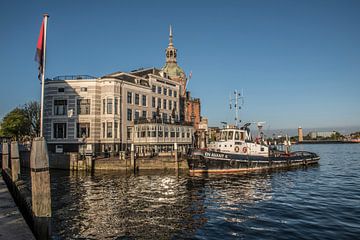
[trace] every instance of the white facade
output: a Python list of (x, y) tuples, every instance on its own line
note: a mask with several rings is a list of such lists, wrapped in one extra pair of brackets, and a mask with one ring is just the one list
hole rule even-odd
[(44, 118), (45, 136), (49, 145), (49, 150), (54, 151), (56, 145), (64, 145), (64, 151), (77, 151), (79, 145), (92, 144), (95, 152), (108, 151), (117, 152), (126, 148), (133, 141), (132, 134), (135, 122), (142, 119), (162, 119), (162, 123), (173, 123), (178, 121), (180, 108), (180, 84), (167, 78), (158, 69), (152, 68), (135, 71), (129, 73), (119, 72), (107, 75), (100, 78), (77, 77), (67, 80), (60, 78), (53, 80), (47, 80), (45, 84), (45, 111)]

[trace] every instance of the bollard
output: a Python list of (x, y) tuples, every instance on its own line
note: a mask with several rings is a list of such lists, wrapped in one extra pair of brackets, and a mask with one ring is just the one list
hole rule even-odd
[(5, 172), (5, 169), (9, 168), (9, 146), (7, 142), (5, 141), (3, 141), (2, 148), (2, 168)]
[(47, 147), (45, 139), (42, 136), (33, 140), (30, 158), (31, 177), (32, 195), (32, 210), (34, 217), (34, 231), (37, 239), (49, 239), (51, 234), (50, 226), (51, 214), (51, 193), (50, 182), (49, 165), (49, 161)]
[(15, 182), (18, 180), (19, 180), (20, 170), (20, 165), (19, 150), (18, 143), (17, 141), (13, 141), (12, 143), (11, 141), (11, 173), (12, 181)]
[(87, 171), (92, 171), (93, 170), (92, 163), (92, 156), (86, 156), (86, 167)]
[(135, 153), (134, 144), (131, 144), (131, 165), (133, 168), (134, 174), (136, 171), (136, 166), (135, 157)]
[(174, 154), (175, 158), (174, 156), (175, 160), (175, 168), (178, 172), (179, 167), (178, 158), (178, 150), (177, 152), (178, 148), (176, 141), (174, 144)]

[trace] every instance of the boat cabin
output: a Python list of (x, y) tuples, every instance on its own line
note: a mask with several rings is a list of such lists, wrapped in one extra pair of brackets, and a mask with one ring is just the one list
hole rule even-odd
[(245, 124), (242, 128), (230, 127), (225, 128), (220, 131), (220, 139), (210, 144), (209, 145), (209, 150), (218, 152), (222, 152), (238, 154), (260, 156), (268, 156), (269, 152), (268, 146), (266, 146), (259, 138), (253, 141), (250, 133), (250, 129), (247, 127), (251, 124)]

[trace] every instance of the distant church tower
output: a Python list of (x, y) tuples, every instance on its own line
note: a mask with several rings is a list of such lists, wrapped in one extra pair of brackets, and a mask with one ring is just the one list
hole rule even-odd
[(170, 79), (181, 83), (181, 96), (185, 96), (185, 94), (186, 88), (185, 90), (187, 80), (186, 75), (182, 68), (177, 64), (177, 50), (174, 46), (173, 43), (173, 39), (172, 28), (170, 25), (169, 36), (169, 44), (165, 51), (166, 53), (166, 62), (162, 70)]

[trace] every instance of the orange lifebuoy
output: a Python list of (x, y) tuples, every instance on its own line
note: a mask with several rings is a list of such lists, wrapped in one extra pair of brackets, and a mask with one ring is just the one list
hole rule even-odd
[(242, 151), (244, 152), (242, 153), (246, 153), (247, 151), (247, 147), (243, 147)]
[(234, 152), (239, 152), (239, 147), (237, 145), (234, 150), (236, 151)]

